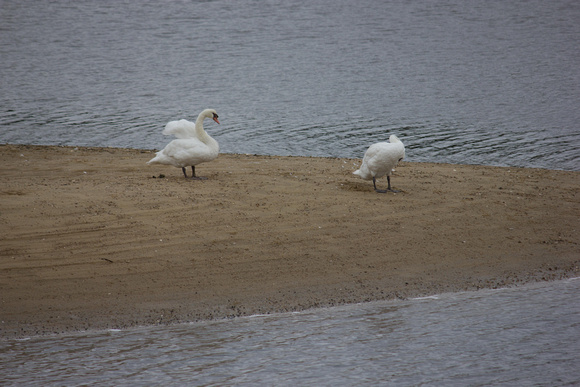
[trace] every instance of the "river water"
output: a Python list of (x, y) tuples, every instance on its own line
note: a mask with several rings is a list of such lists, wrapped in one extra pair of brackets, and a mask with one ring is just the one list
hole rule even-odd
[(517, 288), (448, 294), (401, 301), (385, 301), (292, 313), (170, 326), (80, 333), (0, 343), (0, 367), (5, 385), (103, 385), (255, 385), (290, 386), (300, 385), (321, 386), (361, 385), (410, 386), (571, 386), (580, 384), (580, 369), (578, 361), (580, 350), (580, 278), (547, 283), (536, 283)]
[(167, 121), (184, 118), (194, 120), (200, 111), (210, 106), (219, 112), (222, 125), (206, 124), (207, 131), (219, 141), (222, 152), (360, 158), (371, 143), (388, 139), (390, 134), (397, 134), (407, 146), (407, 160), (580, 170), (580, 3), (574, 0), (485, 1), (324, 0), (308, 1), (254, 0), (178, 1), (0, 0), (0, 143), (104, 146), (161, 149), (169, 140), (160, 133)]
[[(370, 144), (396, 133), (406, 145), (408, 161), (421, 161), (580, 170), (580, 2), (570, 0), (488, 1), (317, 0), (313, 1), (176, 1), (0, 0), (0, 143), (147, 148), (162, 148), (168, 140), (160, 132), (167, 121), (183, 118), (194, 119), (203, 108), (216, 108), (222, 125), (207, 121), (206, 130), (219, 141), (222, 152), (360, 158)], [(580, 329), (579, 307), (580, 281), (570, 280), (511, 289), (440, 295), (430, 299), (363, 304), (298, 313), (122, 331), (84, 332), (59, 336), (0, 341), (0, 385), (296, 385), (580, 385), (578, 360)]]

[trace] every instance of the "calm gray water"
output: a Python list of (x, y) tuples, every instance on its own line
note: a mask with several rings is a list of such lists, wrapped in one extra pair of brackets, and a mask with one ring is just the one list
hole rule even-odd
[(220, 143), (223, 152), (292, 155), (360, 157), (371, 143), (385, 140), (394, 132), (406, 143), (408, 160), (580, 170), (580, 2), (574, 0), (484, 1), (325, 0), (313, 1), (236, 1), (0, 0), (0, 142), (150, 148), (162, 148), (169, 139), (160, 134), (165, 122), (182, 118), (194, 119), (207, 106), (218, 110), (222, 124), (207, 126), (209, 131)]
[(418, 386), (571, 386), (580, 384), (580, 278), (556, 282), (535, 284), (518, 288), (447, 294), (427, 298), (346, 306), (295, 313), (241, 318), (232, 320), (126, 330), (82, 333), (52, 337), (37, 337), (22, 341), (0, 342), (0, 367), (4, 385), (117, 385), (263, 385), (290, 386), (301, 385), (320, 386), (353, 385)]

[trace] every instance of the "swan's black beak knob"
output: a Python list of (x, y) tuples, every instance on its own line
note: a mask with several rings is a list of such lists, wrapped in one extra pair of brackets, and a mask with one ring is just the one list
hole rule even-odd
[(213, 115), (213, 119), (216, 123), (220, 124), (219, 120), (218, 119), (218, 115), (214, 113)]

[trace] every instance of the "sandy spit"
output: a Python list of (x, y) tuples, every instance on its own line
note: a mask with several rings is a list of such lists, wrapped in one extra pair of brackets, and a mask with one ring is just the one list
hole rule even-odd
[(391, 179), (399, 193), (377, 194), (371, 184), (352, 175), (361, 160), (348, 159), (221, 154), (216, 161), (198, 166), (197, 173), (209, 179), (202, 181), (185, 180), (179, 168), (145, 165), (155, 152), (133, 149), (0, 145), (0, 338), (10, 338), (73, 331), (183, 322), (287, 311), (375, 300), (415, 297), (455, 291), (514, 286), (528, 282), (554, 280), (580, 275), (580, 172), (534, 169), (402, 162)]

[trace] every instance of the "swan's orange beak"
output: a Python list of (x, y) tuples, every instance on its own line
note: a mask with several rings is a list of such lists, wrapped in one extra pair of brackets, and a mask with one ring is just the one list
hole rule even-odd
[(213, 119), (216, 123), (220, 124), (220, 122), (219, 122), (217, 117), (214, 116)]

